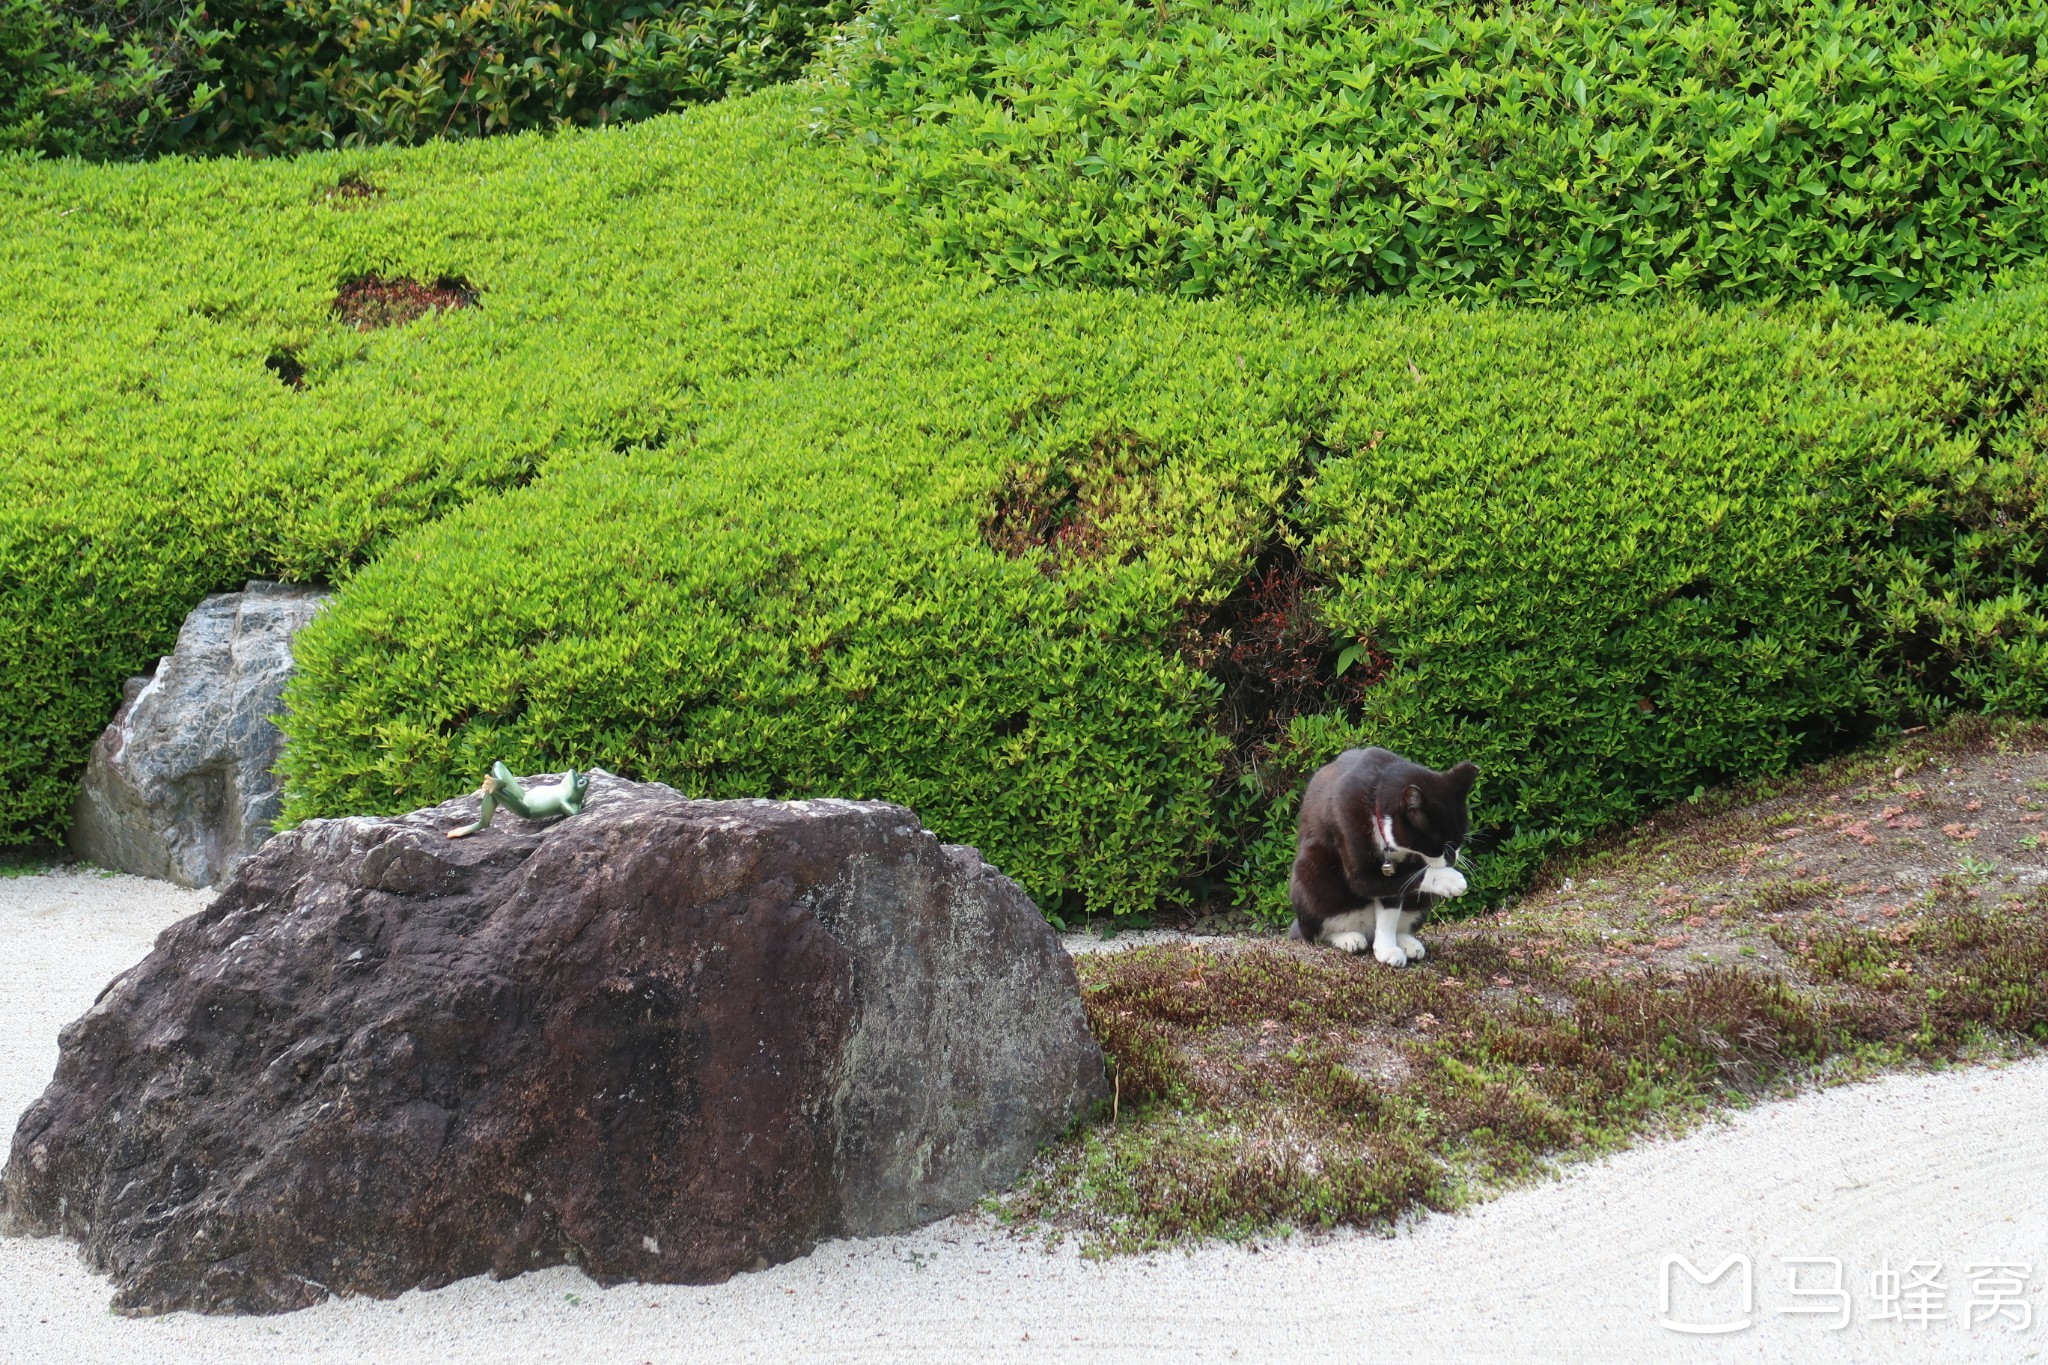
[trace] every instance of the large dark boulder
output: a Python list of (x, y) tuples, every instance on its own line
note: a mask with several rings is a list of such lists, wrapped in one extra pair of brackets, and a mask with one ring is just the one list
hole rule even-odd
[(584, 814), (545, 824), (499, 812), (491, 831), (454, 842), (443, 831), (475, 819), (475, 798), (399, 818), (314, 821), (269, 841), (203, 913), (176, 924), (65, 1033), (55, 1080), (20, 1121), (0, 1188), (0, 1230), (78, 1238), (125, 1310), (284, 1311), (339, 1293), (378, 1295), (571, 1261), (600, 1281), (707, 1282), (802, 1254), (825, 1236), (895, 1231), (964, 1209), (1016, 1176), (1035, 1150), (1104, 1093), (1103, 1059), (1086, 1026), (1071, 962), (1027, 897), (969, 848), (942, 846), (905, 808), (831, 800), (704, 802), (598, 773)]

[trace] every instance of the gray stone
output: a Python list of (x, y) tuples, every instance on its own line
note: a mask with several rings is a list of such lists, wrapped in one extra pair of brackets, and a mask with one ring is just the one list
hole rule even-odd
[(960, 1211), (1015, 1179), (1039, 1148), (1107, 1092), (1102, 1053), (1089, 1031), (1072, 962), (1027, 896), (970, 848), (941, 845), (906, 808), (851, 801), (702, 801), (598, 772), (582, 814), (542, 823), (501, 811), (488, 831), (454, 842), (445, 834), (478, 816), (475, 796), (404, 817), (312, 820), (273, 839), (239, 870), (208, 909), (163, 931), (153, 951), (63, 1033), (55, 1080), (21, 1118), (0, 1183), (0, 1232), (76, 1237), (124, 1311), (288, 1311), (336, 1293), (390, 1296), (475, 1275), (574, 1263), (598, 1281), (710, 1282), (802, 1254), (826, 1236), (889, 1233)]
[(221, 881), (269, 838), (280, 809), (280, 787), (273, 769), (284, 739), (272, 720), (293, 667), (289, 640), (316, 614), (328, 594), (321, 590), (254, 580), (242, 592), (209, 595), (186, 617), (173, 654), (159, 662), (151, 676), (129, 680), (121, 706), (93, 749), (76, 806), (68, 845), (77, 856), (101, 866), (201, 888)]

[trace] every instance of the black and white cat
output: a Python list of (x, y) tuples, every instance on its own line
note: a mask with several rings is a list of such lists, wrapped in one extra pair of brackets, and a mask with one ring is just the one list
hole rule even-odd
[(1313, 774), (1302, 802), (1290, 893), (1296, 916), (1290, 937), (1323, 942), (1355, 954), (1371, 949), (1378, 960), (1396, 967), (1424, 958), (1426, 949), (1413, 933), (1437, 901), (1463, 895), (1468, 883), (1455, 864), (1470, 827), (1466, 804), (1480, 769), (1466, 761), (1440, 773), (1381, 748), (1350, 749)]

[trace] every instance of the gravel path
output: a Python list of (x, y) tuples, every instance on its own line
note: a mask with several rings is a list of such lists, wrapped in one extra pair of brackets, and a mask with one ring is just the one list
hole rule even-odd
[[(69, 1243), (0, 1238), (0, 1361), (334, 1362), (934, 1360), (1241, 1361), (1396, 1359), (2024, 1360), (2048, 1358), (2048, 1266), (2048, 1061), (1893, 1078), (1756, 1108), (1681, 1140), (1646, 1145), (1455, 1217), (1431, 1217), (1392, 1238), (1353, 1236), (1250, 1250), (1222, 1246), (1097, 1264), (1013, 1240), (978, 1219), (954, 1219), (910, 1236), (830, 1244), (799, 1261), (715, 1287), (597, 1287), (567, 1268), (496, 1282), (479, 1279), (389, 1302), (339, 1301), (284, 1318), (124, 1320), (107, 1313), (107, 1285), (84, 1270)], [(133, 878), (62, 871), (0, 881), (0, 1134), (49, 1079), (58, 1032), (171, 921), (204, 905), (204, 896)], [(1749, 1329), (1726, 1336), (1683, 1336), (1659, 1325), (1658, 1276), (1671, 1253), (1710, 1269), (1736, 1253), (1751, 1259), (1756, 1296)], [(1862, 1320), (1880, 1306), (1869, 1285), (1880, 1262), (1938, 1261), (1948, 1319), (1917, 1325)], [(1855, 1320), (1836, 1331), (1833, 1316), (1786, 1316), (1781, 1309), (1827, 1303), (1787, 1294), (1788, 1256), (1839, 1257)], [(1965, 1263), (2003, 1260), (2030, 1266), (2017, 1307), (1989, 1322), (1960, 1322), (1974, 1293)], [(1702, 1292), (1677, 1274), (1671, 1317), (1693, 1323), (1738, 1317), (1737, 1271)], [(1802, 1269), (1803, 1287), (1828, 1282), (1827, 1266)], [(1997, 1298), (1989, 1275), (1977, 1295)]]

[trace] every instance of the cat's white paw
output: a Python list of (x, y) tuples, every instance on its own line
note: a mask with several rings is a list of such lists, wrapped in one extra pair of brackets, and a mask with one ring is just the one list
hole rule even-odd
[(1373, 950), (1375, 957), (1381, 962), (1391, 966), (1401, 967), (1406, 965), (1409, 959), (1398, 942), (1375, 943)]
[(1409, 962), (1421, 961), (1428, 954), (1425, 945), (1418, 939), (1410, 935), (1401, 935), (1395, 941)]
[(1365, 934), (1353, 931), (1339, 933), (1326, 940), (1331, 946), (1351, 954), (1361, 954), (1371, 948), (1371, 941)]
[(1463, 895), (1468, 888), (1467, 880), (1461, 872), (1451, 867), (1429, 868), (1424, 874), (1419, 885), (1420, 892), (1443, 898), (1452, 898)]

